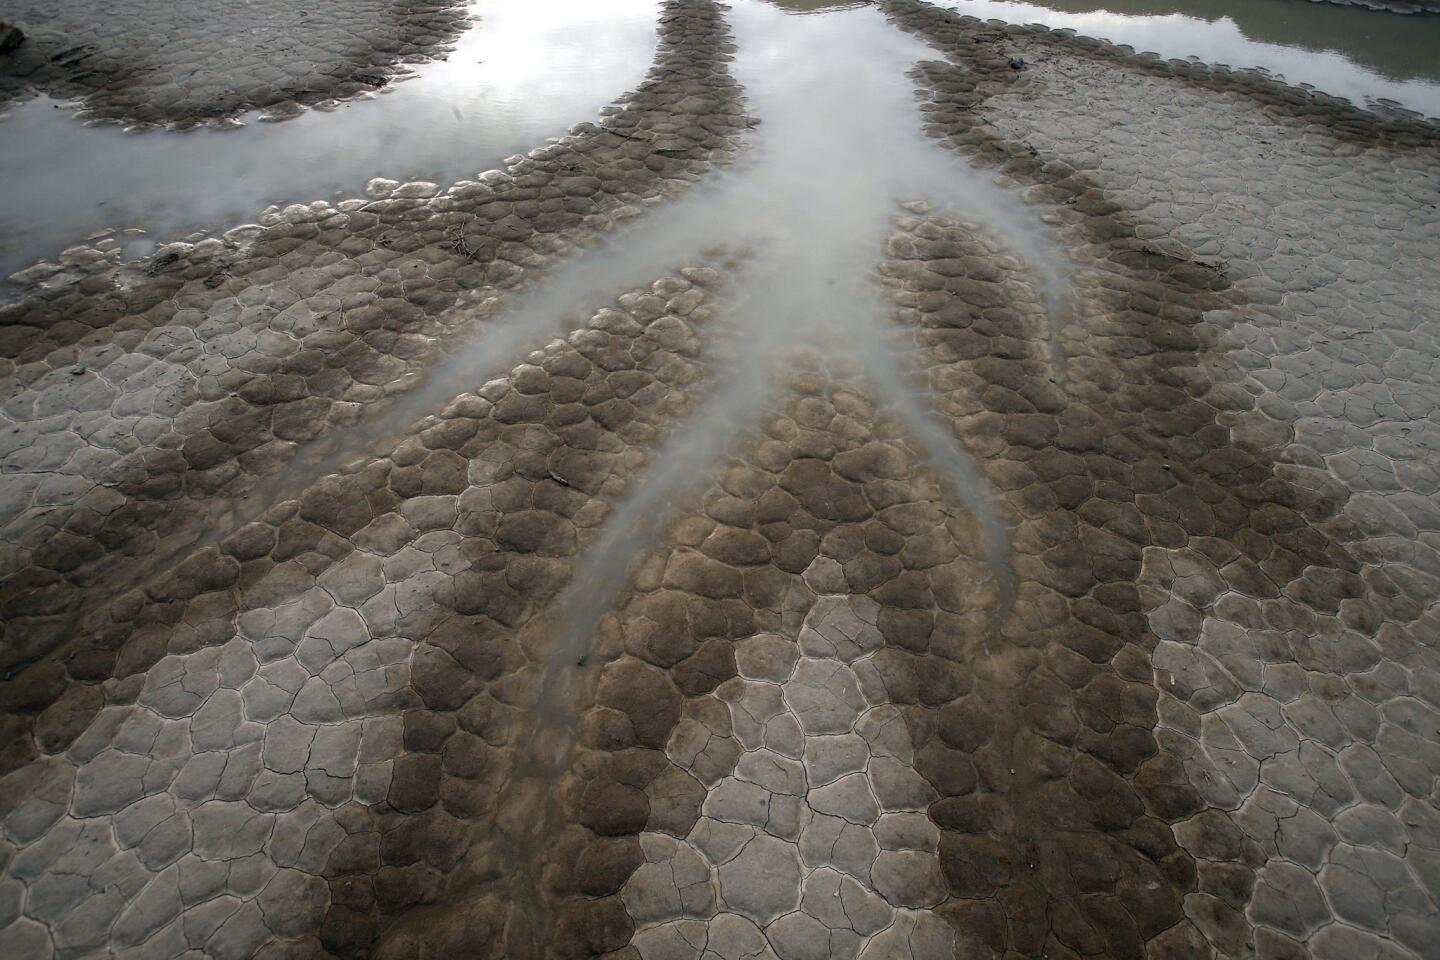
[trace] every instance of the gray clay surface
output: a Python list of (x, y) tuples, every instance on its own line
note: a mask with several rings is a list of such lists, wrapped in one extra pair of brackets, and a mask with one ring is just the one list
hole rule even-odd
[(280, 117), (308, 105), (384, 87), (398, 66), (435, 56), (465, 26), (464, 6), (452, 0), (331, 0), (320, 6), (281, 0), (205, 0), (181, 5), (157, 0), (128, 0), (99, 4), (86, 0), (7, 0), (0, 4), (0, 18), (21, 28), (27, 38), (19, 48), (0, 56), (0, 98), (8, 99), (37, 88), (61, 98), (82, 100), (85, 116), (133, 125), (189, 125), (223, 120), (250, 109), (265, 109)]
[[(707, 200), (766, 172), (768, 98), (738, 83), (736, 62), (778, 11), (757, 1), (666, 0), (652, 70), (612, 111), (469, 182), (373, 182), (364, 200), (298, 204), (134, 263), (103, 242), (31, 271), (0, 320), (0, 952), (13, 957), (398, 958), (1052, 958), (1430, 960), (1440, 944), (1440, 367), (1440, 130), (1247, 73), (1140, 56), (1082, 36), (981, 21), (917, 0), (797, 16), (852, 18), (854, 43), (900, 31), (927, 49), (902, 77), (922, 146), (1011, 201), (958, 210), (898, 194), (861, 274), (895, 371), (838, 335), (789, 341), (745, 317), (815, 278), (765, 274), (794, 250), (830, 249), (817, 228), (787, 248), (674, 250), (636, 264), (604, 243), (666, 230), (666, 211), (701, 210), (697, 237), (724, 221)], [(466, 386), (419, 410), (438, 376), (588, 256), (642, 271), (530, 346), (476, 358)], [(223, 98), (169, 67), (89, 82), (88, 109), (131, 122), (183, 121), (262, 102), (270, 91)], [(291, 77), (336, 76), (311, 47), (373, 66), (388, 7), (342, 4), (324, 29), (290, 50)], [(441, 7), (414, 16), (414, 51), (433, 51), (456, 21)], [(759, 370), (754, 416), (723, 422), (739, 371)], [(1032, 219), (1047, 242), (1018, 249)]]

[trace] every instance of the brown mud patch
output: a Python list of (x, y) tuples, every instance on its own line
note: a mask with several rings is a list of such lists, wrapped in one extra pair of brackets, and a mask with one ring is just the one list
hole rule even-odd
[[(746, 696), (736, 663), (752, 637), (783, 660), (820, 595), (867, 597), (884, 638), (867, 679), (903, 710), (938, 706), (972, 690), (975, 682), (958, 657), (946, 656), (993, 619), (999, 587), (984, 565), (981, 534), (972, 519), (947, 507), (941, 485), (890, 427), (852, 374), (834, 379), (814, 357), (795, 356), (782, 412), (767, 414), (705, 488), (672, 510), (663, 543), (636, 561), (631, 585), (599, 626), (608, 655), (597, 698), (582, 722), (582, 750), (562, 783), (570, 812), (547, 866), (552, 892), (575, 917), (602, 913), (627, 934), (636, 924), (620, 894), (643, 861), (642, 832), (684, 839), (692, 833), (716, 790), (744, 752), (767, 743), (791, 756), (799, 731), (782, 732), (760, 714), (746, 731), (735, 730), (725, 704)], [(770, 818), (746, 821), (794, 841), (811, 819), (802, 802), (776, 794), (770, 801)], [(672, 919), (711, 917), (718, 906), (698, 883)], [(635, 958), (648, 954), (632, 944), (607, 956)], [(734, 874), (734, 882), (765, 886), (765, 877)], [(783, 895), (757, 909), (786, 913)], [(869, 881), (870, 864), (846, 866)], [(830, 710), (819, 693), (815, 710)]]
[[(575, 337), (575, 350), (556, 352), (534, 367), (521, 368), (508, 399), (535, 409), (533, 416), (502, 415), (502, 433), (472, 441), (471, 462), (487, 464), (487, 481), (464, 495), (487, 503), (464, 532), (468, 568), (457, 576), (440, 614), (416, 610), (423, 623), (406, 623), (400, 633), (424, 639), (414, 648), (411, 687), (402, 695), (403, 757), (396, 761), (388, 802), (366, 810), (364, 832), (373, 837), (374, 857), (357, 863), (338, 851), (327, 866), (333, 898), (319, 937), (328, 951), (339, 956), (401, 957), (462, 950), (484, 957), (581, 956), (574, 939), (589, 943), (602, 933), (565, 926), (548, 939), (534, 892), (524, 888), (539, 865), (521, 861), (534, 845), (526, 835), (548, 829), (546, 782), (524, 782), (541, 693), (549, 670), (543, 616), (569, 580), (575, 558), (595, 536), (609, 504), (641, 465), (661, 426), (681, 413), (704, 372), (696, 361), (700, 340), (676, 315), (648, 318), (649, 329), (612, 311), (601, 327)], [(579, 674), (578, 685), (593, 684), (593, 672), (579, 663), (563, 665)], [(666, 281), (672, 296), (695, 290), (682, 281)], [(513, 463), (496, 458), (505, 449), (514, 451)], [(642, 316), (658, 303), (638, 303)], [(689, 313), (699, 321), (707, 307)]]
[[(35, 719), (35, 742), (44, 754), (6, 777), (6, 836), (23, 848), (14, 864), (30, 880), (47, 841), (34, 842), (81, 816), (109, 821), (154, 876), (146, 890), (164, 890), (176, 872), (199, 871), (261, 834), (270, 873), (278, 867), (297, 902), (283, 909), (264, 897), (242, 909), (245, 921), (215, 934), (213, 952), (266, 947), (263, 956), (412, 956), (427, 950), (468, 950), (486, 956), (518, 956), (527, 919), (503, 828), (495, 825), (497, 800), (526, 743), (526, 714), (543, 674), (543, 654), (522, 630), (553, 598), (661, 428), (686, 407), (703, 372), (698, 357), (706, 287), (671, 277), (600, 312), (587, 328), (534, 354), (508, 376), (457, 398), (387, 455), (318, 483), (188, 561), (167, 585), (107, 607), (108, 622), (64, 664), (114, 676), (74, 685)], [(140, 899), (125, 904), (108, 942), (160, 950), (191, 913)], [(130, 838), (126, 824), (137, 799), (141, 807), (166, 804), (177, 827)], [(140, 752), (127, 731), (159, 724), (168, 735)], [(218, 837), (205, 826), (210, 817), (235, 817)], [(123, 775), (137, 764), (148, 770), (142, 784)], [(692, 275), (710, 285), (716, 274), (702, 269)]]

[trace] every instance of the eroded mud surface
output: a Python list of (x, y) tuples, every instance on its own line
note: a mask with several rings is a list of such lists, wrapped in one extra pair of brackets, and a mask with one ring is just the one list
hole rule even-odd
[[(662, 7), (656, 66), (619, 111), (472, 183), (374, 185), (372, 200), (308, 205), (135, 265), (79, 250), (0, 315), (4, 365), (0, 612), (3, 619), (0, 941), (17, 956), (810, 958), (1095, 957), (1432, 958), (1440, 941), (1440, 691), (1436, 331), (1440, 329), (1440, 131), (1245, 74), (1129, 55), (1086, 38), (977, 21), (916, 0), (777, 21), (770, 6), (673, 0)], [(898, 179), (841, 161), (848, 138), (797, 137), (840, 172), (854, 237), (824, 237), (806, 191), (776, 124), (802, 118), (731, 54), (837, 16), (856, 24), (819, 42), (848, 56), (897, 29), (929, 45), (902, 83), (917, 97)], [(934, 197), (931, 154), (970, 196)], [(587, 263), (614, 266), (621, 288), (587, 280)]]
[[(1147, 649), (1154, 683), (1131, 699), (1112, 691), (1099, 716), (1077, 703), (1074, 717), (1055, 715), (1053, 691), (1029, 719), (1041, 736), (1102, 759), (1131, 785), (1110, 780), (1106, 817), (1124, 808), (1166, 819), (1194, 866), (1123, 836), (1123, 823), (1089, 826), (1115, 837), (1106, 878), (1070, 916), (1085, 918), (1053, 948), (1121, 956), (1151, 952), (1329, 956), (1426, 954), (1436, 917), (1426, 823), (1433, 823), (1434, 772), (1410, 766), (1435, 746), (1406, 716), (1435, 716), (1433, 592), (1415, 506), (1430, 496), (1423, 447), (1431, 362), (1419, 358), (1404, 387), (1390, 378), (1428, 333), (1424, 321), (1395, 341), (1383, 314), (1421, 318), (1435, 278), (1406, 253), (1434, 247), (1434, 129), (1380, 124), (1302, 100), (1262, 82), (1175, 64), (1140, 66), (1164, 86), (1113, 69), (1115, 54), (1056, 34), (960, 23), (897, 5), (900, 21), (990, 64), (991, 89), (947, 68), (925, 70), (933, 132), (1003, 161), (1004, 168), (1069, 209), (1070, 231), (1114, 264), (1140, 271), (1133, 288), (1114, 270), (1081, 279), (1109, 309), (1092, 343), (1113, 346), (1086, 363), (1106, 390), (1046, 426), (1033, 399), (993, 443), (994, 456), (1026, 500), (1050, 472), (1053, 495), (1016, 510), (1036, 515), (1041, 583), (1097, 601), (1119, 582), (1134, 584), (1140, 631), (1127, 637), (1123, 608), (1102, 615), (1073, 612), (1064, 646), (1118, 670), (1123, 659), (1086, 651), (1094, 628)], [(1188, 920), (1151, 939), (1143, 925), (1157, 910), (1126, 903), (1125, 863), (1173, 862), (1170, 885)], [(1018, 362), (980, 359), (966, 403), (976, 417), (1017, 410)], [(1030, 816), (995, 817), (982, 826), (1029, 832), (1057, 812), (1067, 832), (1075, 806), (1050, 803)], [(996, 61), (1027, 46), (1040, 64), (1016, 77)], [(1360, 248), (1384, 252), (1385, 269), (1338, 268)], [(1196, 128), (1212, 131), (1194, 166), (1179, 158)], [(997, 873), (978, 889), (1002, 900), (1015, 878)], [(1369, 913), (1357, 904), (1383, 885), (1394, 897)], [(1299, 209), (1314, 210), (1316, 226), (1287, 229)], [(1346, 829), (1356, 820), (1395, 839), (1387, 849), (1371, 832)], [(1400, 788), (1378, 801), (1371, 776)], [(1330, 193), (1334, 184), (1349, 181), (1365, 196)], [(1094, 105), (1109, 96), (1126, 103), (1113, 113)], [(1153, 744), (1125, 727), (1148, 729), (1158, 716)], [(1370, 482), (1360, 463), (1387, 465)], [(1127, 115), (1123, 130), (1101, 118)], [(1373, 407), (1350, 392), (1375, 393)], [(1398, 188), (1371, 192), (1381, 178)]]

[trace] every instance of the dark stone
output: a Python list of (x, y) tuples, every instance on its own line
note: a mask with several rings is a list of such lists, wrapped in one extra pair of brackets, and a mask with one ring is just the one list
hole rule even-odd
[(575, 554), (576, 538), (574, 527), (565, 519), (548, 512), (525, 510), (507, 516), (500, 522), (496, 541), (503, 547), (523, 553), (535, 553), (545, 556), (567, 556)]
[(727, 640), (712, 639), (705, 642), (696, 653), (680, 663), (672, 670), (672, 679), (681, 692), (688, 697), (697, 697), (711, 692), (721, 683), (736, 675), (733, 644)]
[(558, 960), (579, 960), (597, 956), (625, 946), (633, 935), (634, 925), (618, 897), (609, 897), (601, 899), (568, 902), (559, 909), (555, 921), (555, 941), (551, 946), (551, 955)]
[(663, 748), (681, 713), (682, 697), (666, 673), (634, 658), (623, 658), (607, 667), (602, 677), (598, 697), (600, 703), (623, 712), (630, 720), (640, 745)]
[[(25, 35), (19, 28), (5, 21), (0, 21), (0, 54), (7, 54), (18, 48), (25, 41)], [(80, 368), (82, 373), (84, 368)]]

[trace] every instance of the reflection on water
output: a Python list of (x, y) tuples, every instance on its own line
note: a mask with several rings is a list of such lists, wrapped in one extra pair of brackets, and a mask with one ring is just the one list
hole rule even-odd
[(1387, 78), (1398, 80), (1417, 78), (1440, 82), (1440, 18), (1381, 16), (1359, 7), (1330, 4), (1321, 7), (1297, 0), (1034, 0), (1038, 5), (1054, 11), (1076, 14), (1110, 13), (1136, 17), (1178, 16), (1210, 22), (1229, 19), (1247, 40), (1317, 51), (1332, 51)]
[[(475, 375), (476, 360), (493, 355), (494, 338), (553, 323), (553, 309), (691, 260), (716, 243), (743, 252), (743, 267), (720, 301), (735, 346), (724, 359), (710, 358), (714, 373), (709, 393), (655, 454), (650, 468), (608, 516), (597, 541), (586, 549), (550, 626), (551, 647), (542, 695), (534, 708), (533, 733), (508, 788), (526, 804), (566, 766), (587, 659), (602, 613), (613, 606), (635, 559), (654, 544), (669, 507), (713, 474), (733, 441), (778, 400), (776, 385), (800, 353), (862, 380), (861, 388), (921, 447), (945, 484), (981, 529), (1000, 618), (1007, 612), (1014, 593), (1008, 534), (986, 480), (949, 424), (937, 417), (911, 380), (890, 318), (894, 310), (875, 278), (901, 200), (917, 198), (977, 222), (976, 230), (996, 237), (1023, 261), (1062, 318), (1066, 272), (1057, 243), (1033, 212), (959, 157), (923, 137), (908, 69), (934, 51), (888, 26), (878, 10), (867, 8), (796, 18), (756, 0), (735, 0), (730, 16), (739, 51), (734, 70), (761, 122), (750, 157), (718, 182), (639, 222), (607, 246), (556, 272), (550, 292), (520, 303), (449, 367)], [(527, 828), (507, 831), (518, 861), (531, 860), (526, 844), (544, 843), (548, 820), (525, 805)], [(1026, 334), (1051, 343), (1051, 365), (1057, 377), (1063, 369), (1060, 336), (1040, 319)]]
[[(127, 135), (112, 127), (85, 127), (47, 98), (26, 101), (0, 120), (0, 181), (6, 185), (6, 203), (0, 207), (0, 277), (105, 228), (138, 226), (159, 237), (249, 219), (265, 204), (356, 193), (368, 178), (432, 179), (444, 185), (470, 175), (594, 115), (597, 109), (639, 81), (653, 53), (656, 0), (553, 0), (540, 9), (522, 0), (478, 0), (472, 9), (480, 24), (459, 40), (451, 56), (366, 102), (346, 102), (332, 112), (310, 111), (283, 124), (250, 123), (241, 130)], [(965, 14), (1014, 22), (1040, 22), (1171, 56), (1268, 70), (1360, 103), (1384, 98), (1430, 115), (1440, 115), (1440, 17), (1400, 17), (1292, 0), (963, 0), (955, 7)], [(857, 6), (849, 0), (768, 0), (774, 10), (811, 15)], [(863, 72), (878, 66), (863, 60), (853, 65)]]
[(478, 20), (445, 61), (424, 65), (418, 75), (367, 101), (346, 102), (331, 112), (312, 110), (283, 123), (252, 122), (240, 129), (126, 134), (112, 126), (84, 126), (46, 97), (23, 102), (0, 122), (0, 180), (7, 194), (0, 211), (0, 277), (39, 257), (47, 257), (103, 227), (138, 226), (159, 235), (252, 219), (266, 203), (311, 200), (341, 192), (356, 196), (369, 178), (431, 179), (446, 185), (497, 165), (500, 158), (530, 148), (580, 121), (593, 119), (600, 108), (640, 82), (653, 57), (657, 0), (549, 0), (541, 12), (525, 0), (479, 0), (471, 9)]
[(1362, 105), (1384, 98), (1430, 116), (1440, 116), (1440, 16), (1394, 16), (1327, 3), (1312, 3), (1299, 0), (1035, 0), (964, 0), (951, 4), (961, 14), (1016, 23), (1040, 23), (1175, 58), (1194, 57), (1209, 63), (1264, 68), (1294, 84), (1304, 83)]
[(1067, 304), (1065, 259), (1035, 213), (962, 160), (923, 137), (908, 71), (916, 62), (935, 57), (932, 49), (890, 27), (873, 7), (797, 19), (755, 0), (741, 0), (729, 14), (740, 48), (734, 70), (762, 124), (746, 161), (566, 262), (480, 327), (471, 341), (447, 345), (452, 352), (394, 406), (346, 430), (332, 431), (303, 450), (256, 500), (263, 504), (285, 497), (290, 487), (356, 457), (377, 440), (393, 438), (428, 413), (508, 366), (512, 357), (579, 325), (590, 310), (626, 290), (700, 258), (703, 251), (719, 246), (745, 252), (745, 273), (726, 309), (739, 330), (739, 349), (695, 423), (677, 430), (677, 443), (657, 456), (660, 467), (626, 503), (577, 575), (575, 631), (587, 631), (624, 581), (629, 561), (653, 530), (637, 530), (627, 518), (644, 527), (684, 483), (702, 476), (704, 466), (723, 452), (736, 427), (759, 413), (771, 395), (777, 357), (792, 346), (812, 346), (828, 357), (849, 353), (912, 436), (920, 440), (989, 533), (997, 577), (1005, 578), (1005, 535), (967, 455), (947, 428), (936, 427), (908, 389), (885, 320), (890, 310), (873, 278), (900, 199), (925, 199), (938, 211), (973, 219), (1026, 263), (1050, 309), (1050, 325), (1030, 332), (1047, 343), (1056, 380), (1065, 373), (1061, 326)]
[(870, 2), (870, 0), (767, 0), (784, 11), (795, 13), (813, 13), (854, 8)]

